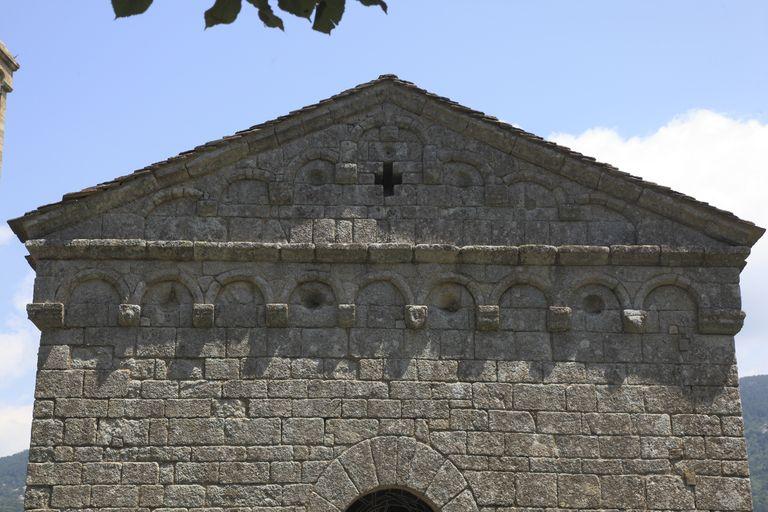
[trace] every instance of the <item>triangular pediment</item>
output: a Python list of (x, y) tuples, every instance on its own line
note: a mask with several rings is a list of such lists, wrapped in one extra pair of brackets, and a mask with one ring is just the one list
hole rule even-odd
[(389, 74), (318, 103), (205, 145), (103, 184), (64, 196), (61, 202), (39, 208), (9, 223), (20, 239), (126, 238), (131, 239), (288, 242), (369, 242), (452, 243), (458, 245), (605, 245), (752, 246), (765, 230), (707, 204), (623, 172), (490, 117), (430, 93)]

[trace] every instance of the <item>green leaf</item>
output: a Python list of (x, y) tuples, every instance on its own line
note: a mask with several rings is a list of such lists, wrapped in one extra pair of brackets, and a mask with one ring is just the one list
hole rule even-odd
[(112, 0), (112, 5), (116, 18), (126, 17), (144, 13), (152, 4), (153, 0)]
[(280, 30), (284, 30), (284, 25), (282, 19), (276, 15), (274, 13), (267, 0), (248, 0), (258, 11), (258, 15), (260, 19), (267, 27), (274, 28), (279, 28)]
[(309, 19), (315, 8), (319, 0), (278, 0), (278, 7), (283, 10), (297, 16)]
[(386, 13), (387, 13), (388, 7), (385, 1), (383, 0), (358, 0), (359, 2), (365, 6), (380, 6), (382, 10)]
[(214, 5), (212, 7), (205, 11), (204, 15), (206, 28), (208, 28), (220, 24), (230, 24), (236, 19), (241, 9), (241, 0), (216, 0)]
[(316, 8), (313, 26), (314, 30), (328, 34), (339, 24), (343, 15), (345, 7), (345, 0), (321, 0)]

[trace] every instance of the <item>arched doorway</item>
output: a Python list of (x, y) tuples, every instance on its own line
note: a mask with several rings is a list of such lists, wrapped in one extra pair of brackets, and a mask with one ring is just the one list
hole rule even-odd
[(430, 506), (410, 492), (398, 489), (388, 489), (373, 492), (358, 499), (348, 508), (346, 512), (435, 512)]

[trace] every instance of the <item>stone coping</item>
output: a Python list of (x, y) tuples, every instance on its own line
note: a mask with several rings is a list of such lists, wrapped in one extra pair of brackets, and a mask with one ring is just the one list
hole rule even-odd
[(63, 260), (72, 259), (105, 260), (116, 259), (190, 261), (249, 261), (306, 263), (421, 263), (454, 264), (599, 266), (609, 265), (634, 266), (743, 267), (751, 249), (741, 246), (724, 248), (674, 247), (654, 245), (632, 245), (590, 246), (584, 245), (458, 246), (439, 244), (377, 243), (333, 243), (329, 244), (291, 243), (176, 241), (149, 241), (137, 239), (76, 239), (67, 241), (36, 239), (25, 244), (33, 260)]

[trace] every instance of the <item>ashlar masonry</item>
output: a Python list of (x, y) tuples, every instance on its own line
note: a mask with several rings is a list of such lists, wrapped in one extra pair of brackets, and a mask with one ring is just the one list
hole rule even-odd
[(11, 221), (37, 273), (29, 318), (42, 330), (26, 499), (26, 510), (293, 512), (619, 510), (752, 510), (733, 338), (743, 324), (738, 280), (750, 248), (765, 231), (731, 214), (613, 168), (387, 75), (295, 112), (62, 199)]

